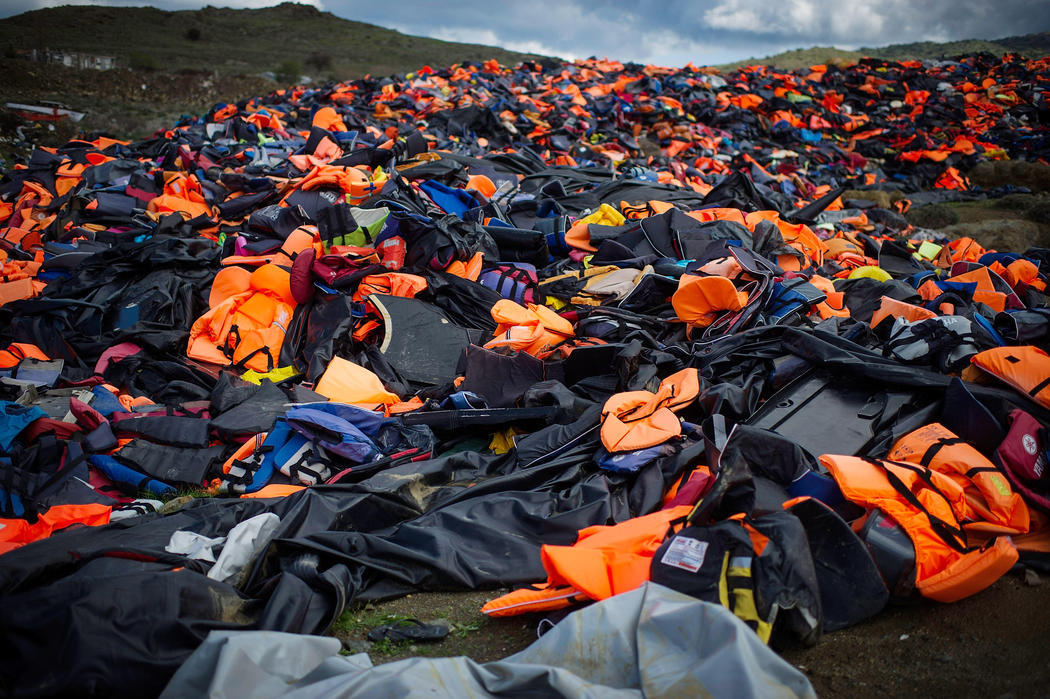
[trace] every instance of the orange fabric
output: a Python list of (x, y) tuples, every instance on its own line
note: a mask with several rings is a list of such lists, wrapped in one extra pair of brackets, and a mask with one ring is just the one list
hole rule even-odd
[(0, 229), (4, 231), (2, 237), (6, 241), (19, 246), (22, 249), (28, 251), (42, 245), (41, 237), (39, 232), (16, 227), (11, 227), (4, 229)]
[(249, 280), (250, 288), (255, 291), (265, 292), (283, 303), (294, 306), (295, 302), (290, 289), (290, 275), (288, 270), (279, 265), (269, 264), (260, 267), (251, 273)]
[(1032, 346), (1007, 346), (994, 348), (980, 352), (971, 358), (972, 365), (1000, 379), (1022, 393), (1030, 397), (1045, 407), (1050, 408), (1050, 375), (1050, 355), (1038, 347)]
[(928, 280), (919, 286), (917, 290), (921, 297), (925, 301), (933, 301), (943, 294), (941, 290), (933, 280)]
[(256, 498), (261, 499), (268, 498), (285, 497), (305, 489), (306, 486), (286, 484), (270, 484), (253, 493), (246, 493), (239, 496), (242, 498)]
[(901, 438), (888, 453), (888, 459), (920, 464), (926, 459), (929, 468), (946, 475), (962, 487), (964, 498), (952, 504), (958, 513), (965, 529), (997, 534), (1023, 534), (1029, 531), (1029, 510), (1021, 495), (1013, 490), (1005, 476), (986, 458), (970, 444), (953, 442), (959, 438), (942, 425), (935, 423), (918, 429)]
[(209, 307), (217, 306), (230, 297), (250, 290), (251, 271), (241, 267), (231, 266), (219, 270), (214, 277), (209, 295)]
[(0, 282), (0, 306), (13, 301), (28, 299), (36, 295), (37, 291), (32, 281), (29, 276), (9, 282)]
[(966, 261), (971, 262), (976, 262), (985, 254), (986, 250), (972, 238), (968, 237), (961, 237), (948, 243), (947, 247), (950, 253), (952, 262)]
[(323, 107), (314, 114), (311, 125), (328, 131), (345, 132), (347, 128), (340, 115), (331, 107)]
[(547, 307), (528, 303), (527, 308), (507, 299), (495, 303), (490, 313), (498, 325), (493, 339), (483, 346), (489, 349), (504, 347), (524, 352), (536, 356), (550, 350), (554, 345), (575, 336), (572, 324)]
[(801, 252), (815, 267), (822, 265), (827, 247), (808, 226), (801, 224), (793, 224), (780, 218), (779, 213), (774, 211), (758, 211), (745, 215), (746, 226), (753, 232), (761, 221), (769, 221), (775, 224), (780, 231), (785, 243)]
[(481, 612), (492, 617), (500, 617), (511, 616), (524, 613), (533, 613), (561, 609), (577, 602), (587, 601), (588, 597), (574, 588), (568, 586), (560, 587), (541, 586), (543, 589), (535, 590), (527, 588), (519, 589), (488, 602), (481, 608)]
[(578, 596), (593, 600), (601, 600), (636, 588), (648, 580), (652, 557), (663, 541), (672, 521), (688, 516), (691, 506), (678, 506), (631, 519), (611, 526), (599, 525), (580, 530), (575, 544), (571, 546), (544, 545), (541, 549), (541, 561), (549, 577), (544, 592), (537, 595), (523, 594), (520, 590), (490, 601), (481, 610), (488, 615), (510, 615), (542, 610), (551, 607), (532, 606), (548, 604), (561, 594), (567, 600)]
[(744, 212), (734, 208), (710, 208), (687, 212), (691, 216), (702, 222), (707, 222), (719, 220), (726, 220), (738, 223), (743, 226), (748, 227)]
[(26, 343), (10, 343), (4, 350), (0, 350), (0, 369), (11, 368), (15, 366), (25, 358), (31, 358), (46, 361), (51, 360), (48, 356), (34, 344)]
[(74, 504), (53, 506), (38, 516), (37, 522), (31, 524), (24, 519), (0, 519), (0, 555), (37, 540), (43, 539), (64, 528), (79, 524), (87, 526), (99, 526), (108, 524), (112, 508), (106, 505), (93, 504)]
[(476, 191), (485, 197), (485, 199), (490, 199), (495, 193), (497, 188), (493, 182), (486, 175), (472, 175), (468, 178), (467, 189)]
[(697, 369), (685, 369), (663, 379), (656, 393), (645, 391), (632, 391), (615, 394), (606, 401), (602, 411), (601, 440), (606, 449), (613, 453), (647, 448), (661, 444), (681, 433), (681, 424), (673, 411), (679, 410), (693, 402), (700, 393), (700, 379)]
[(826, 294), (826, 299), (817, 305), (817, 312), (823, 320), (830, 317), (849, 317), (849, 311), (845, 304), (845, 294), (836, 290), (832, 281), (819, 275), (815, 275), (810, 278), (809, 282)]
[(1018, 259), (1011, 263), (1006, 268), (1005, 273), (1001, 274), (1008, 283), (1017, 291), (1019, 287), (1030, 287), (1040, 291), (1045, 291), (1046, 285), (1039, 277), (1039, 271), (1035, 264), (1025, 259)]
[(417, 396), (414, 396), (408, 400), (385, 406), (384, 412), (388, 415), (397, 415), (414, 411), (424, 406), (424, 402)]
[(668, 408), (660, 405), (654, 401), (654, 394), (647, 391), (633, 391), (615, 394), (607, 400), (602, 412), (601, 440), (604, 446), (611, 452), (630, 451), (655, 446), (681, 434), (681, 424), (676, 415)]
[(935, 313), (924, 308), (893, 299), (887, 296), (882, 296), (880, 307), (874, 312), (870, 324), (872, 329), (887, 317), (899, 318), (911, 322), (920, 321), (938, 317)]
[(162, 194), (154, 198), (148, 203), (147, 210), (152, 213), (163, 214), (178, 213), (186, 220), (201, 216), (212, 217), (213, 213), (212, 208), (207, 204), (201, 191), (199, 183), (195, 176), (173, 173), (166, 176), (166, 180)]
[(589, 223), (582, 221), (576, 221), (565, 234), (566, 244), (574, 248), (588, 252), (596, 252), (597, 248), (590, 243), (589, 230)]
[(225, 461), (222, 467), (223, 474), (228, 474), (236, 461), (243, 460), (252, 455), (255, 450), (261, 447), (268, 434), (267, 432), (262, 432), (249, 439), (238, 448), (230, 458)]
[(484, 254), (481, 252), (477, 252), (467, 261), (454, 260), (444, 271), (447, 273), (472, 281), (477, 281), (482, 271), (484, 264)]
[(973, 296), (974, 301), (980, 302), (990, 306), (993, 310), (1000, 312), (1006, 309), (1007, 297), (1005, 293), (998, 291), (992, 278), (993, 272), (985, 266), (965, 273), (951, 277), (947, 281), (952, 282), (977, 283), (977, 288)]
[[(819, 459), (832, 475), (847, 499), (863, 507), (878, 507), (906, 531), (915, 548), (916, 588), (926, 597), (943, 602), (953, 602), (982, 590), (1006, 573), (1018, 559), (1018, 553), (1008, 537), (999, 538), (994, 547), (964, 553), (949, 545), (933, 527), (929, 514), (953, 527), (958, 519), (952, 503), (963, 501), (963, 489), (947, 475), (917, 466), (931, 481), (933, 488), (911, 467), (900, 466), (888, 461), (874, 462), (851, 456), (823, 455)], [(927, 512), (911, 504), (894, 487), (886, 473), (892, 473), (915, 497)]]
[(672, 305), (679, 319), (694, 326), (703, 327), (711, 325), (723, 312), (732, 312), (741, 310), (747, 302), (747, 293), (738, 291), (730, 279), (716, 276), (707, 277), (685, 274), (680, 278), (678, 288), (672, 297)]
[[(735, 258), (731, 256), (728, 256), (709, 261), (696, 270), (702, 274), (697, 276), (715, 276), (724, 277), (731, 280), (738, 278), (742, 272), (742, 268)], [(678, 284), (681, 286), (681, 279)]]
[[(278, 265), (264, 264), (248, 276), (248, 289), (226, 297), (195, 321), (191, 328), (186, 356), (197, 360), (225, 366), (232, 362), (264, 374), (278, 366), (278, 356), (296, 304), (291, 295), (288, 270)], [(243, 276), (232, 272), (215, 298), (231, 290), (234, 282), (243, 283)]]
[(345, 167), (322, 164), (313, 168), (299, 183), (298, 188), (305, 191), (322, 188), (333, 188), (343, 190), (347, 203), (359, 203), (365, 199), (379, 192), (389, 179), (385, 173), (375, 177), (363, 167)]
[(825, 242), (827, 249), (826, 257), (829, 259), (836, 259), (842, 254), (847, 252), (859, 255), (863, 255), (863, 248), (856, 243), (845, 238), (831, 238)]
[(807, 225), (801, 224), (793, 224), (780, 218), (779, 213), (774, 211), (758, 211), (746, 214), (738, 209), (728, 208), (710, 208), (687, 212), (691, 216), (702, 222), (721, 220), (733, 221), (744, 226), (753, 232), (762, 221), (767, 221), (776, 225), (787, 245), (795, 249), (806, 261), (806, 265), (821, 266), (828, 248)]
[(353, 296), (354, 301), (360, 301), (364, 298), (374, 293), (390, 295), (408, 298), (413, 298), (419, 293), (427, 288), (427, 283), (426, 279), (417, 275), (402, 273), (391, 272), (377, 275), (369, 275), (363, 278)]
[(392, 405), (400, 402), (400, 398), (386, 389), (377, 375), (367, 369), (336, 355), (331, 361), (314, 390), (332, 401), (343, 403)]

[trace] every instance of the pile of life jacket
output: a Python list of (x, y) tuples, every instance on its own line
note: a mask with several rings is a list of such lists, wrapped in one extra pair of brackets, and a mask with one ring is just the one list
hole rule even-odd
[[(504, 458), (523, 472), (556, 453), (584, 454), (589, 470), (617, 484), (659, 478), (661, 464), (678, 464), (663, 498), (630, 500), (630, 517), (614, 522), (599, 507), (571, 543), (560, 532), (533, 547), (548, 576), (484, 606), (493, 616), (556, 609), (616, 595), (651, 579), (727, 607), (768, 641), (791, 637), (804, 643), (878, 613), (888, 601), (922, 597), (946, 603), (979, 593), (1017, 564), (1046, 568), (1050, 560), (1050, 294), (1050, 249), (999, 250), (911, 226), (903, 215), (910, 204), (1002, 196), (973, 187), (964, 174), (984, 159), (1021, 159), (1048, 165), (1050, 61), (981, 55), (934, 63), (870, 61), (791, 72), (756, 65), (733, 71), (629, 65), (606, 60), (502, 66), (492, 61), (328, 85), (292, 87), (190, 116), (144, 140), (80, 139), (36, 151), (0, 179), (0, 552), (161, 509), (175, 496), (289, 498), (318, 485), (355, 486), (397, 468), (389, 488), (405, 488), (405, 472), (439, 459)], [(573, 435), (556, 450), (540, 451), (530, 438), (544, 430)], [(418, 483), (420, 503), (441, 483)]]

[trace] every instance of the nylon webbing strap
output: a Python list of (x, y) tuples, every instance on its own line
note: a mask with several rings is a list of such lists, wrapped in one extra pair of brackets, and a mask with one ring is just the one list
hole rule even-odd
[(883, 462), (866, 457), (859, 457), (865, 461), (882, 469), (893, 488), (911, 505), (925, 514), (933, 530), (951, 547), (962, 553), (968, 552), (965, 533), (957, 521), (955, 527), (934, 515), (919, 501), (917, 497), (898, 476), (885, 466), (888, 464), (913, 471), (935, 492), (943, 499), (955, 516), (947, 497), (932, 483), (928, 471), (906, 462), (889, 461)]
[(946, 438), (938, 439), (934, 444), (930, 445), (924, 453), (920, 461), (920, 465), (928, 469), (937, 453), (944, 447), (959, 444), (966, 444), (966, 441), (958, 437)]
[(1028, 392), (1028, 395), (1034, 398), (1044, 389), (1050, 384), (1050, 375), (1049, 375), (1041, 381)]
[(972, 479), (975, 475), (983, 472), (987, 472), (1000, 473), (999, 469), (994, 467), (985, 466), (983, 467), (975, 467), (970, 469), (965, 472), (966, 477)]

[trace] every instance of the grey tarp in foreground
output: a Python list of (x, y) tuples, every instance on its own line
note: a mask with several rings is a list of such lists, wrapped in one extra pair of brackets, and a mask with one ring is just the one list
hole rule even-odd
[(526, 649), (501, 661), (479, 664), (467, 658), (411, 658), (375, 667), (363, 667), (364, 657), (339, 657), (339, 641), (321, 637), (257, 631), (214, 631), (173, 676), (162, 696), (255, 697), (351, 697), (384, 699), (388, 697), (579, 697), (599, 699), (655, 697), (816, 697), (806, 677), (764, 645), (745, 624), (723, 608), (648, 582), (640, 588), (574, 612)]

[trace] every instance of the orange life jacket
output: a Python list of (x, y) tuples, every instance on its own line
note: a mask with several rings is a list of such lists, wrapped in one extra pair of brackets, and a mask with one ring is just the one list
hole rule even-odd
[(269, 263), (290, 266), (293, 262), (293, 258), (300, 252), (312, 247), (316, 250), (318, 255), (324, 254), (316, 227), (311, 225), (305, 225), (297, 228), (289, 234), (278, 251), (261, 255), (231, 255), (222, 259), (221, 264), (225, 267), (240, 265), (259, 266)]
[(869, 325), (873, 328), (887, 317), (900, 318), (907, 321), (914, 322), (935, 318), (937, 314), (925, 308), (883, 296), (879, 307), (874, 313)]
[[(205, 362), (222, 365), (231, 364), (264, 373), (271, 371), (278, 366), (278, 356), (296, 304), (291, 294), (289, 283), (289, 269), (273, 264), (264, 264), (246, 277), (242, 274), (230, 275), (224, 278), (224, 287), (219, 295), (229, 294), (193, 323), (190, 333), (186, 356)], [(237, 291), (236, 282), (245, 285)], [(218, 295), (213, 295), (213, 299), (218, 301)]]
[(527, 308), (505, 298), (495, 303), (490, 313), (498, 325), (494, 335), (494, 339), (485, 344), (485, 348), (507, 347), (536, 356), (551, 349), (562, 341), (574, 337), (574, 330), (572, 324), (547, 307), (528, 303)]
[(318, 127), (330, 131), (346, 132), (347, 128), (341, 116), (331, 107), (322, 107), (313, 115), (312, 126)]
[(49, 537), (52, 533), (75, 525), (92, 526), (101, 526), (109, 523), (112, 508), (107, 505), (90, 503), (86, 504), (65, 504), (52, 506), (47, 511), (40, 514), (36, 522), (31, 523), (25, 519), (0, 519), (0, 555), (29, 543)]
[(1036, 346), (1004, 346), (983, 351), (971, 357), (971, 364), (996, 377), (1028, 396), (1045, 407), (1050, 407), (1050, 355)]
[(819, 275), (813, 275), (809, 281), (812, 285), (816, 287), (826, 295), (826, 299), (816, 305), (819, 316), (823, 319), (831, 317), (849, 317), (850, 313), (845, 304), (845, 297), (844, 293), (836, 290), (832, 281)]
[(51, 360), (48, 356), (34, 344), (24, 343), (11, 343), (4, 350), (0, 350), (0, 369), (7, 369), (17, 366), (23, 359), (29, 358), (47, 361)]
[(966, 536), (953, 505), (964, 497), (960, 486), (950, 477), (921, 465), (898, 461), (880, 461), (853, 456), (821, 455), (820, 460), (832, 475), (847, 499), (864, 507), (880, 509), (905, 530), (915, 547), (916, 588), (923, 596), (942, 602), (953, 602), (983, 590), (1008, 571), (1018, 559), (1018, 552), (1009, 537), (1000, 537), (984, 549), (972, 550), (967, 547)]
[[(1007, 308), (1008, 300), (1006, 291), (1010, 290), (1008, 283), (985, 266), (948, 278), (947, 282), (976, 283), (977, 287), (973, 294), (973, 300), (987, 305), (997, 312), (1002, 312)], [(999, 289), (996, 285), (997, 280), (999, 284)]]
[(544, 545), (541, 549), (541, 560), (548, 577), (547, 583), (539, 588), (520, 589), (486, 603), (480, 611), (490, 616), (506, 616), (565, 607), (577, 600), (600, 600), (634, 589), (649, 579), (652, 555), (661, 545), (672, 521), (686, 517), (692, 506), (683, 505), (628, 520), (611, 526), (599, 525), (580, 530), (575, 544), (571, 546)]
[(918, 429), (901, 438), (888, 453), (888, 459), (915, 463), (946, 475), (962, 489), (962, 498), (956, 497), (952, 504), (967, 532), (985, 532), (991, 534), (1023, 534), (1029, 531), (1029, 511), (1021, 495), (1013, 490), (1004, 474), (975, 448), (958, 437), (942, 425), (935, 423)]
[(401, 398), (386, 389), (379, 377), (371, 371), (346, 359), (336, 356), (331, 361), (315, 386), (315, 391), (335, 402), (354, 404), (367, 409), (374, 409), (399, 403)]
[(354, 301), (360, 301), (367, 296), (374, 293), (397, 296), (407, 298), (412, 298), (427, 288), (427, 280), (417, 275), (394, 272), (365, 276), (361, 281), (353, 296)]
[(602, 410), (601, 439), (605, 448), (611, 452), (631, 451), (659, 445), (681, 433), (681, 423), (674, 412), (683, 408), (696, 399), (700, 391), (699, 372), (691, 367), (678, 372), (664, 379), (656, 393), (645, 391), (632, 391), (615, 394), (608, 399)]
[(685, 274), (680, 278), (678, 288), (672, 297), (672, 306), (681, 321), (700, 327), (708, 327), (723, 313), (741, 310), (747, 304), (748, 296), (746, 292), (738, 291), (732, 281), (722, 276), (711, 276), (707, 277)]

